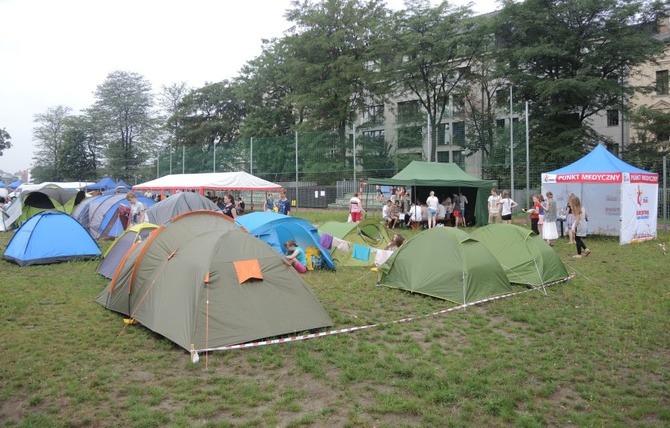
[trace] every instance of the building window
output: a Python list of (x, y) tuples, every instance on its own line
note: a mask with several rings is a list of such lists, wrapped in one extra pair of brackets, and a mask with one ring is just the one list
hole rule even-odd
[(458, 165), (459, 167), (464, 168), (465, 164), (465, 158), (463, 154), (463, 151), (458, 150), (454, 150), (453, 152), (452, 150), (452, 155), (453, 163)]
[(400, 123), (405, 123), (412, 122), (421, 121), (424, 119), (420, 113), (421, 106), (419, 101), (414, 101), (400, 102), (397, 105), (397, 121)]
[(437, 144), (440, 145), (449, 145), (450, 143), (449, 123), (443, 123), (439, 125), (438, 130)]
[(367, 106), (363, 114), (363, 122), (365, 125), (369, 125), (384, 124), (384, 107), (383, 103), (378, 105), (373, 105)]
[(450, 154), (449, 151), (438, 151), (437, 154), (437, 162), (442, 163), (449, 163), (450, 160), (449, 157)]
[(498, 89), (495, 93), (496, 106), (499, 108), (503, 108), (508, 106), (509, 104), (509, 90), (507, 89)]
[(453, 111), (452, 112), (453, 115), (457, 115), (463, 113), (465, 109), (465, 96), (462, 94), (455, 94), (457, 95), (453, 95), (452, 100)]
[(504, 119), (496, 119), (496, 128), (501, 129), (501, 130), (505, 128), (506, 124), (506, 120)]
[(421, 126), (406, 126), (404, 127), (398, 128), (398, 148), (402, 149), (409, 148), (421, 148), (423, 145), (423, 134)]
[(462, 122), (454, 122), (453, 125), (453, 143), (459, 145), (463, 145), (465, 142), (465, 123), (461, 121)]
[(619, 111), (617, 110), (608, 110), (607, 113), (607, 126), (611, 127), (612, 126), (618, 126), (619, 124)]
[(362, 136), (368, 138), (383, 138), (384, 136), (384, 130), (377, 130), (373, 131), (366, 131), (362, 132)]
[(668, 70), (660, 70), (656, 72), (656, 90), (657, 94), (668, 94), (669, 90), (669, 83), (670, 83), (669, 79)]

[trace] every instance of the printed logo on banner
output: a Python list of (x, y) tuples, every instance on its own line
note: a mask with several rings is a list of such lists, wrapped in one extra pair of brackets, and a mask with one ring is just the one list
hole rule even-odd
[(638, 189), (636, 193), (637, 195), (637, 203), (640, 208), (643, 204), (647, 204), (648, 202), (648, 197), (644, 195), (644, 193), (639, 185), (638, 184)]

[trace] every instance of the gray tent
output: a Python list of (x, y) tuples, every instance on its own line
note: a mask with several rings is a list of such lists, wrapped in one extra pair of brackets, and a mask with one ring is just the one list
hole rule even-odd
[(96, 300), (106, 308), (124, 314), (194, 353), (255, 340), (330, 326), (333, 323), (302, 277), (270, 246), (247, 233), (224, 214), (211, 211), (192, 211), (178, 216), (166, 225), (157, 229), (145, 240), (133, 245), (127, 252), (109, 285)]
[(154, 224), (161, 225), (165, 224), (175, 217), (186, 212), (201, 210), (220, 211), (214, 202), (202, 195), (192, 192), (180, 192), (161, 201), (146, 210), (147, 221)]

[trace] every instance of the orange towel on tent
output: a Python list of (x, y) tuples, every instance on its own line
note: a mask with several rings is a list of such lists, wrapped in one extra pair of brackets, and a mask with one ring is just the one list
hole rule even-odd
[(258, 259), (251, 259), (249, 260), (235, 261), (233, 263), (237, 273), (239, 283), (241, 284), (251, 279), (255, 279), (262, 280), (263, 276)]

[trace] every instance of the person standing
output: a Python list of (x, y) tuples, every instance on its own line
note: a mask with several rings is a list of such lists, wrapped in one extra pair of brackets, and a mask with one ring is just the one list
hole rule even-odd
[[(582, 205), (580, 200), (576, 195), (570, 198), (569, 202), (574, 218), (574, 222), (572, 228), (576, 246), (577, 254), (572, 257), (577, 258), (587, 257), (591, 252), (586, 246), (582, 239), (587, 235), (586, 223), (586, 219), (588, 216), (586, 211)], [(582, 257), (582, 248), (585, 251)]]
[(491, 188), (491, 194), (488, 199), (488, 211), (489, 215), (488, 222), (490, 224), (497, 223), (501, 223), (502, 221), (501, 217), (500, 212), (501, 199), (497, 192), (497, 188)]
[(436, 226), (436, 218), (438, 209), (439, 201), (435, 195), (434, 191), (430, 191), (429, 197), (426, 199), (427, 213), (428, 214), (427, 218), (428, 226), (428, 230)]
[(280, 199), (277, 205), (278, 205), (278, 213), (288, 215), (290, 216), (291, 204), (291, 203), (287, 198), (287, 194), (285, 189), (282, 189), (280, 195)]
[(264, 207), (266, 212), (274, 212), (275, 206), (274, 200), (271, 193), (267, 193), (265, 206)]
[(509, 197), (509, 192), (505, 189), (502, 194), (501, 201), (501, 218), (503, 223), (507, 224), (511, 224), (512, 216), (512, 209), (518, 205), (518, 204)]
[(531, 229), (536, 235), (540, 235), (538, 226), (539, 220), (540, 204), (538, 196), (534, 195), (532, 198), (533, 207), (527, 210), (524, 209), (525, 212), (529, 213), (531, 224)]
[(137, 195), (133, 192), (129, 192), (126, 194), (126, 198), (130, 204), (130, 222), (129, 226), (144, 223), (145, 219), (145, 208), (143, 203), (137, 200)]
[(353, 195), (349, 202), (349, 211), (351, 219), (351, 222), (361, 222), (362, 213), (366, 212), (362, 208), (360, 199), (358, 198), (358, 194), (356, 191)]
[(232, 195), (228, 194), (225, 194), (223, 198), (223, 206), (221, 209), (222, 213), (228, 216), (234, 220), (237, 216), (237, 212)]
[(467, 227), (466, 216), (466, 205), (468, 204), (468, 200), (465, 195), (463, 195), (461, 191), (455, 197), (455, 206), (454, 210), (458, 209), (459, 215), (456, 219), (456, 226), (457, 228), (459, 221), (463, 227)]
[(549, 245), (553, 246), (555, 240), (558, 239), (558, 235), (556, 223), (557, 219), (557, 206), (556, 202), (553, 198), (553, 193), (549, 190), (546, 194), (546, 200), (544, 203), (545, 214), (544, 215), (544, 223), (542, 233), (542, 237), (546, 240)]

